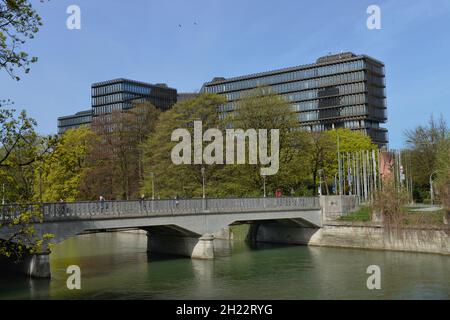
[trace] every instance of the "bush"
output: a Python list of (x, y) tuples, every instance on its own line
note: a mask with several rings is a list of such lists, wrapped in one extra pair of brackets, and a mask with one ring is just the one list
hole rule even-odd
[(382, 220), (385, 226), (394, 226), (399, 227), (403, 224), (405, 212), (404, 207), (409, 201), (409, 196), (405, 190), (397, 187), (392, 179), (384, 180), (382, 190), (376, 193), (374, 201), (372, 208), (378, 215), (381, 215)]

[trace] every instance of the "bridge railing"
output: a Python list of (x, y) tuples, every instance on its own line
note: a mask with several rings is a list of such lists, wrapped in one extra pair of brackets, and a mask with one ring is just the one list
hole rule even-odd
[(9, 204), (7, 205), (0, 205), (0, 226), (6, 223), (10, 223), (16, 219), (20, 217), (27, 217), (30, 221), (37, 222), (41, 221), (44, 218), (42, 214), (42, 204)]
[(25, 205), (20, 205), (12, 204), (0, 206), (0, 222), (10, 221), (24, 212), (32, 212), (37, 216), (41, 216), (44, 221), (52, 221), (102, 219), (171, 215), (180, 215), (202, 213), (241, 212), (247, 212), (265, 210), (295, 210), (320, 209), (319, 197), (293, 197), (291, 198), (233, 198), (221, 199), (217, 198), (199, 199), (159, 200), (117, 201), (103, 201), (83, 202), (61, 203), (49, 203)]

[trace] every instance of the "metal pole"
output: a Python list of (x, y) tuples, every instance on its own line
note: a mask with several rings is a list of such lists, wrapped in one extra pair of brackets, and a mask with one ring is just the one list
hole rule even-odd
[(382, 153), (380, 149), (378, 149), (378, 174), (379, 188), (380, 192), (382, 190), (382, 186), (381, 169), (381, 159)]
[(2, 187), (2, 205), (5, 205), (5, 185), (3, 182)]
[(201, 168), (202, 178), (202, 183), (203, 195), (203, 199), (206, 199), (205, 186), (205, 168), (203, 167)]
[(154, 207), (155, 193), (155, 189), (154, 176), (154, 172), (151, 172), (152, 188), (152, 196), (151, 209), (152, 213), (154, 211)]
[(322, 196), (322, 177), (323, 169), (321, 169), (318, 171), (319, 175), (319, 186), (318, 190), (319, 196)]
[(365, 153), (365, 151), (362, 151), (363, 169), (363, 174), (364, 196), (364, 200), (367, 204), (368, 195), (367, 174), (367, 163)]
[(399, 194), (402, 186), (401, 183), (401, 172), (400, 165), (401, 167), (400, 160), (400, 154), (398, 150), (397, 152), (397, 167), (398, 183), (398, 190)]
[(151, 175), (152, 183), (152, 200), (155, 200), (155, 187), (154, 178), (154, 174), (152, 171)]
[(337, 136), (337, 140), (338, 158), (338, 163), (339, 181), (339, 195), (342, 195), (342, 180), (341, 163), (340, 146), (340, 139), (339, 134), (336, 130)]
[(357, 184), (357, 157), (356, 153), (352, 153), (353, 161), (353, 182), (354, 188), (353, 188), (355, 196), (356, 195), (358, 195)]
[(266, 198), (266, 175), (263, 175), (263, 186), (264, 198)]
[(410, 182), (411, 198), (412, 203), (414, 203), (414, 194), (413, 190), (414, 186), (413, 185), (412, 168), (412, 156), (410, 151), (409, 154), (409, 166), (410, 170), (409, 175)]
[(360, 163), (360, 159), (359, 152), (357, 152), (356, 154), (355, 152), (356, 160), (356, 175), (357, 173), (356, 180), (356, 191), (360, 202), (362, 202), (361, 191), (361, 176)]
[(373, 188), (374, 186), (373, 192), (376, 192), (378, 190), (377, 177), (377, 173), (379, 169), (378, 167), (377, 169), (377, 163), (376, 159), (375, 150), (372, 150), (372, 154), (373, 170)]
[(352, 181), (352, 177), (351, 162), (351, 158), (350, 153), (347, 153), (347, 178), (349, 189), (349, 195), (351, 195), (353, 194), (352, 187), (353, 186)]
[(334, 182), (334, 187), (335, 189), (334, 192), (336, 196), (338, 193), (338, 189), (337, 178), (338, 172), (335, 173)]
[(434, 171), (430, 176), (430, 191), (431, 205), (435, 204), (434, 203), (434, 194), (433, 181), (432, 179), (433, 175), (437, 173), (437, 171)]
[(43, 201), (43, 199), (42, 192), (43, 194), (42, 179), (42, 168), (39, 168), (39, 189), (40, 203), (44, 202)]

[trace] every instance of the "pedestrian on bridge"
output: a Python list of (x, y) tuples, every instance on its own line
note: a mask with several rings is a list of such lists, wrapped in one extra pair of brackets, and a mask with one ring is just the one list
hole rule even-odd
[(139, 202), (140, 202), (141, 211), (142, 209), (146, 209), (146, 206), (144, 202), (146, 199), (145, 194), (141, 194)]
[(61, 197), (59, 201), (58, 211), (59, 215), (62, 215), (66, 213), (66, 207), (65, 202)]
[(103, 214), (104, 208), (105, 199), (101, 194), (99, 198), (100, 204), (100, 210)]

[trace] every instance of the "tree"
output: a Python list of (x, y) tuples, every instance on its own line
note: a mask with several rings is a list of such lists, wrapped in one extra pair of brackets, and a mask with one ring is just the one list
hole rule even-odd
[(82, 197), (88, 199), (95, 199), (100, 195), (110, 199), (127, 199), (137, 198), (142, 182), (143, 173), (141, 144), (153, 131), (160, 112), (150, 103), (136, 105), (133, 109), (126, 111), (115, 110), (110, 114), (97, 117), (92, 124), (92, 129), (98, 137), (96, 147), (92, 149), (87, 158), (87, 168), (84, 172), (82, 179), (81, 190)]
[[(4, 69), (13, 79), (20, 80), (20, 77), (15, 74), (15, 69), (22, 69), (25, 73), (29, 73), (29, 66), (37, 61), (37, 57), (31, 57), (25, 52), (20, 50), (21, 46), (29, 39), (33, 39), (35, 34), (37, 33), (42, 25), (42, 19), (34, 9), (30, 0), (0, 0), (0, 69)], [(44, 3), (44, 0), (39, 1)]]
[[(170, 153), (177, 142), (171, 142), (171, 135), (177, 128), (186, 128), (192, 134), (194, 120), (202, 120), (204, 129), (218, 128), (223, 131), (230, 128), (246, 130), (251, 129), (278, 129), (280, 137), (279, 172), (274, 176), (261, 177), (261, 164), (216, 164), (206, 166), (206, 188), (208, 197), (253, 196), (262, 196), (265, 179), (267, 195), (274, 194), (276, 189), (282, 189), (285, 194), (310, 195), (317, 192), (317, 183), (319, 172), (323, 171), (323, 177), (330, 183), (337, 170), (337, 136), (339, 132), (341, 143), (341, 152), (351, 152), (376, 148), (368, 137), (362, 133), (345, 129), (317, 133), (308, 132), (300, 128), (296, 114), (288, 102), (267, 88), (259, 88), (249, 92), (235, 105), (235, 109), (224, 115), (223, 110), (226, 103), (222, 97), (211, 94), (201, 95), (195, 99), (178, 103), (169, 111), (162, 114), (156, 126), (155, 133), (143, 144), (144, 156), (144, 165), (146, 169), (143, 192), (150, 194), (155, 183), (158, 196), (173, 197), (177, 195), (185, 197), (200, 197), (202, 193), (202, 184), (201, 165), (173, 165)], [(222, 149), (226, 150), (226, 138)], [(245, 151), (249, 150), (247, 140)], [(203, 142), (204, 147), (210, 143)], [(268, 138), (270, 143), (271, 134)]]
[(308, 155), (305, 165), (309, 168), (312, 180), (313, 195), (317, 195), (317, 181), (320, 177), (319, 174), (322, 174), (326, 181), (328, 177), (334, 176), (334, 174), (337, 170), (334, 160), (337, 162), (336, 154), (337, 156), (336, 140), (334, 140), (332, 135), (325, 132), (311, 132), (309, 135), (309, 147), (307, 144), (304, 150)]
[(143, 151), (141, 146), (144, 142), (148, 136), (154, 132), (161, 111), (154, 106), (149, 102), (135, 104), (133, 108), (128, 112), (133, 116), (132, 119), (136, 140), (137, 145), (138, 159), (138, 170), (139, 186), (142, 187), (144, 178)]
[(246, 93), (244, 97), (238, 101), (235, 111), (230, 113), (226, 121), (236, 128), (240, 128), (245, 130), (250, 129), (280, 129), (281, 143), (288, 143), (290, 133), (294, 130), (299, 127), (298, 122), (290, 104), (279, 95), (273, 92), (270, 88), (264, 87), (260, 87)]
[(370, 150), (377, 149), (377, 147), (371, 140), (369, 136), (360, 131), (356, 131), (348, 129), (340, 128), (339, 129), (326, 131), (326, 134), (330, 135), (332, 140), (336, 143), (336, 153), (337, 151), (337, 142), (339, 139), (339, 149), (341, 153), (349, 153), (357, 151), (366, 150)]
[(52, 150), (55, 142), (54, 137), (42, 137), (35, 132), (36, 122), (34, 119), (28, 117), (23, 110), (18, 116), (13, 109), (1, 109), (0, 114), (0, 175), (7, 191), (3, 196), (9, 201), (16, 201), (20, 202), (27, 201), (31, 201), (33, 197), (33, 182), (35, 163), (39, 161)]
[(133, 120), (132, 115), (115, 109), (111, 114), (98, 117), (93, 123), (93, 130), (98, 136), (98, 145), (90, 155), (90, 167), (84, 177), (84, 186), (95, 187), (99, 188), (97, 193), (92, 189), (88, 194), (95, 198), (101, 195), (111, 199), (128, 199), (138, 191), (134, 186), (133, 182), (138, 181), (138, 155), (135, 149), (136, 144), (132, 129)]
[[(27, 116), (24, 110), (19, 116), (15, 116), (15, 111), (4, 107), (12, 104), (9, 100), (0, 103), (0, 175), (8, 185), (10, 201), (29, 201), (32, 196), (32, 186), (33, 168), (36, 162), (41, 159), (51, 150), (54, 139), (50, 137), (40, 137), (35, 131), (36, 122)], [(19, 49), (28, 39), (32, 39), (42, 24), (41, 19), (28, 0), (0, 0), (0, 69), (4, 69), (13, 79), (20, 80), (16, 73), (16, 68), (28, 73), (30, 64), (37, 61), (37, 57), (31, 57), (25, 52)], [(19, 259), (25, 254), (31, 254), (49, 249), (46, 243), (54, 236), (49, 234), (38, 236), (33, 225), (42, 221), (42, 216), (39, 210), (29, 210), (29, 206), (23, 208), (19, 207), (19, 214), (10, 217), (3, 206), (0, 228), (10, 228), (13, 234), (7, 239), (0, 239), (0, 255)], [(17, 190), (14, 194), (11, 190)]]
[(450, 218), (450, 133), (447, 133), (447, 138), (441, 141), (439, 145), (437, 157), (437, 184), (440, 198), (445, 208), (444, 211), (444, 221), (447, 221), (447, 225)]
[[(177, 195), (184, 197), (200, 197), (202, 194), (202, 184), (201, 165), (176, 165), (172, 162), (171, 155), (172, 148), (178, 143), (171, 141), (171, 136), (173, 131), (180, 128), (186, 128), (193, 136), (193, 122), (197, 120), (202, 121), (204, 128), (216, 128), (221, 126), (219, 118), (218, 107), (226, 102), (223, 97), (213, 94), (203, 94), (195, 98), (183, 101), (176, 104), (168, 111), (162, 113), (156, 125), (154, 132), (144, 142), (142, 146), (144, 161), (144, 183), (142, 189), (142, 193), (149, 195), (153, 192), (152, 188), (155, 183), (157, 196), (164, 198), (172, 198)], [(208, 166), (206, 172), (208, 185), (215, 185), (213, 180), (214, 174), (220, 166)]]
[[(302, 135), (298, 130), (299, 124), (290, 104), (279, 95), (273, 92), (270, 88), (264, 87), (260, 87), (246, 93), (246, 95), (236, 104), (236, 109), (225, 118), (225, 126), (246, 130), (251, 129), (259, 130), (260, 129), (279, 129), (279, 136), (280, 149), (279, 170), (276, 175), (266, 177), (267, 190), (274, 193), (276, 189), (281, 188), (288, 192), (293, 188), (297, 188), (300, 181), (295, 177), (298, 177), (301, 171), (301, 167), (295, 165), (300, 163), (299, 158), (302, 154), (301, 150), (303, 146), (302, 139)], [(261, 166), (257, 165), (245, 164), (246, 165), (227, 166), (224, 168), (226, 180), (222, 184), (230, 184), (225, 182), (231, 177), (235, 176), (235, 182), (228, 187), (229, 191), (236, 196), (245, 195), (261, 196), (263, 189), (264, 179), (261, 175), (260, 170)], [(268, 144), (270, 147), (270, 134)]]
[(30, 255), (38, 253), (42, 253), (51, 250), (52, 246), (51, 241), (54, 237), (54, 234), (45, 233), (41, 235), (37, 234), (34, 225), (37, 223), (42, 223), (43, 217), (39, 206), (24, 205), (24, 206), (16, 205), (10, 208), (14, 211), (18, 209), (19, 215), (9, 215), (8, 213), (2, 212), (2, 219), (0, 222), (0, 228), (7, 228), (10, 230), (8, 239), (0, 239), (0, 256), (4, 256), (10, 258), (14, 261), (19, 261), (26, 255)]
[[(2, 109), (0, 113), (0, 176), (8, 193), (3, 195), (3, 199), (13, 202), (25, 203), (31, 201), (34, 191), (33, 186), (35, 165), (52, 150), (54, 142), (53, 137), (41, 137), (35, 131), (36, 122), (23, 112), (16, 116), (14, 110)], [(0, 239), (0, 255), (18, 260), (25, 254), (31, 254), (49, 249), (48, 242), (54, 236), (50, 234), (38, 235), (34, 228), (34, 224), (42, 222), (42, 214), (39, 206), (19, 205), (3, 206), (1, 211), (2, 217), (0, 224), (0, 228), (10, 228), (10, 236), (6, 239)]]
[(35, 200), (46, 202), (56, 202), (62, 199), (65, 201), (73, 201), (80, 200), (80, 190), (82, 177), (86, 168), (86, 159), (88, 155), (96, 145), (97, 138), (90, 128), (83, 126), (78, 128), (69, 130), (63, 134), (53, 152), (45, 156), (39, 163), (35, 171)]
[[(35, 120), (28, 117), (25, 111), (22, 111), (17, 117), (14, 109), (0, 109), (0, 167), (23, 166), (29, 165), (39, 159), (49, 151), (54, 142), (53, 137), (41, 137), (34, 131), (37, 124)], [(17, 157), (13, 160), (12, 154), (19, 148), (26, 150), (26, 154), (24, 154), (18, 159)], [(36, 140), (40, 140), (39, 143), (36, 144)]]
[(426, 126), (418, 126), (411, 130), (405, 131), (407, 145), (410, 150), (412, 178), (415, 186), (414, 198), (418, 200), (422, 200), (430, 195), (428, 192), (430, 188), (429, 184), (430, 176), (437, 168), (437, 159), (440, 145), (446, 139), (449, 129), (442, 115), (438, 121), (431, 117)]
[[(36, 223), (42, 223), (43, 218), (40, 206), (21, 205), (20, 203), (27, 203), (31, 202), (35, 191), (33, 187), (34, 183), (34, 173), (37, 163), (52, 149), (49, 138), (43, 138), (36, 134), (32, 127), (24, 130), (11, 130), (15, 125), (7, 126), (3, 133), (7, 132), (6, 138), (2, 140), (2, 157), (3, 161), (0, 167), (0, 175), (7, 194), (3, 194), (3, 200), (16, 203), (13, 205), (5, 205), (1, 207), (1, 211), (0, 228), (8, 228), (10, 236), (6, 239), (0, 239), (0, 254), (14, 260), (20, 260), (25, 255), (37, 253), (41, 253), (51, 248), (49, 244), (54, 235), (48, 234), (38, 235), (34, 227)], [(21, 119), (27, 119), (23, 113)], [(23, 125), (18, 127), (24, 129)]]

